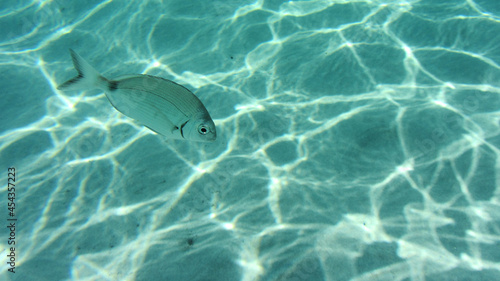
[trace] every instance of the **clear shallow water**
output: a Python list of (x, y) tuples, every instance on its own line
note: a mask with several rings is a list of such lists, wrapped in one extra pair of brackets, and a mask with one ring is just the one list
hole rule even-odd
[[(2, 3), (0, 49), (2, 102), (0, 107), (0, 163), (3, 170), (2, 182), (7, 183), (7, 167), (17, 168), (16, 274), (7, 272), (9, 266), (2, 261), (1, 280), (500, 280), (500, 190), (499, 186), (500, 100), (500, 2), (492, 0), (477, 1), (364, 1), (164, 1), (89, 1), (77, 4), (53, 1)], [(73, 48), (110, 79), (124, 74), (145, 73), (171, 79), (188, 87), (202, 100), (216, 122), (219, 137), (215, 143), (195, 143), (164, 139), (115, 111), (101, 91), (62, 93), (54, 87), (75, 75), (67, 48)], [(1, 186), (2, 218), (7, 218), (7, 184)], [(3, 228), (2, 255), (6, 260), (8, 231)]]

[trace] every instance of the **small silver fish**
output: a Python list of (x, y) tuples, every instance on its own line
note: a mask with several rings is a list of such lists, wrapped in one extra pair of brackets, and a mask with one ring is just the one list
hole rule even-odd
[(198, 98), (185, 87), (167, 79), (148, 75), (130, 75), (111, 80), (104, 77), (74, 51), (70, 49), (74, 66), (79, 75), (58, 86), (58, 90), (72, 90), (99, 89), (104, 91), (109, 101), (118, 111), (131, 118), (136, 120), (153, 131), (168, 138), (210, 142), (216, 140), (216, 127), (206, 108)]

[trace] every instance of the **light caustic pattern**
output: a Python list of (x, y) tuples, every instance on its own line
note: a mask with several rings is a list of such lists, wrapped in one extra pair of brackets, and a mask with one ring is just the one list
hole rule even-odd
[[(500, 10), (497, 1), (387, 1), (322, 1), (149, 1), (82, 1), (78, 4), (55, 1), (21, 1), (2, 10), (0, 18), (3, 27), (0, 48), (2, 99), (0, 156), (2, 167), (15, 166), (18, 171), (19, 218), (17, 280), (181, 280), (500, 280), (499, 130), (500, 122)], [(75, 75), (67, 49), (72, 47), (109, 78), (132, 73), (144, 73), (169, 78), (194, 90), (215, 118), (219, 140), (208, 144), (165, 140), (114, 110), (101, 91), (63, 93), (56, 90), (56, 85)], [(11, 278), (2, 262), (1, 278)], [(7, 198), (5, 186), (0, 197)]]

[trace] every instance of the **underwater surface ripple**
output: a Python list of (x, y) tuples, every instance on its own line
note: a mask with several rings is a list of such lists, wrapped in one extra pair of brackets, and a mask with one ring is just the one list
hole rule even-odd
[[(448, 280), (500, 280), (500, 2), (493, 0), (348, 1), (334, 0), (298, 1), (172, 1), (20, 1), (0, 4), (0, 85), (2, 92), (0, 135), (1, 199), (2, 218), (7, 219), (7, 168), (16, 167), (16, 273), (9, 272), (8, 228), (2, 229), (1, 280)], [(170, 79), (191, 89), (207, 108), (217, 127), (217, 140), (211, 144), (165, 139), (113, 109), (102, 91), (60, 92), (55, 87), (75, 75), (67, 49), (73, 48), (107, 77), (143, 73)]]

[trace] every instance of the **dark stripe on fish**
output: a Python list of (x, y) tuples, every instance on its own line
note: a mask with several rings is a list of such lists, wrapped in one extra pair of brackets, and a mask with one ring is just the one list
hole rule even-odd
[(118, 89), (118, 81), (109, 81), (108, 86), (109, 91), (114, 91)]
[(180, 129), (180, 133), (183, 139), (184, 138), (185, 138), (183, 134), (183, 129), (185, 125), (189, 122), (189, 120), (187, 121), (181, 125)]

